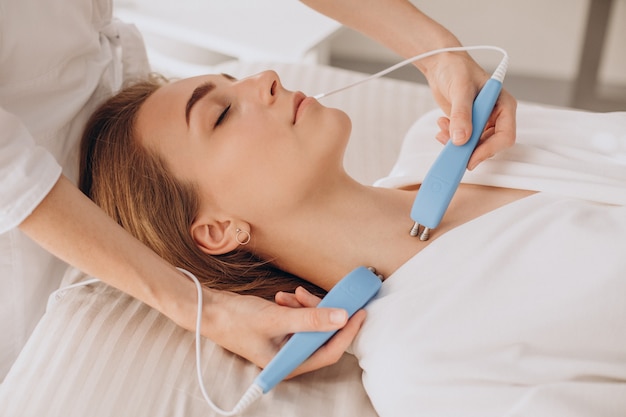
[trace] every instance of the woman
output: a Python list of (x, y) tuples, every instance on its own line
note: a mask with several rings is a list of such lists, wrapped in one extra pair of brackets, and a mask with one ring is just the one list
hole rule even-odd
[[(114, 19), (111, 0), (84, 0), (73, 2), (62, 0), (39, 1), (35, 8), (30, 1), (0, 0), (0, 126), (0, 187), (3, 191), (0, 201), (0, 272), (3, 298), (0, 304), (0, 381), (4, 377), (43, 313), (48, 296), (58, 285), (67, 263), (95, 276), (156, 309), (186, 329), (192, 329), (195, 322), (196, 294), (192, 283), (182, 278), (182, 274), (116, 225), (76, 188), (76, 143), (86, 120), (101, 100), (119, 89), (122, 81), (146, 74), (148, 65), (141, 36), (134, 27)], [(258, 299), (213, 291), (207, 288), (204, 295), (205, 302), (203, 335), (261, 366), (265, 365), (277, 351), (285, 337), (295, 331), (325, 331), (343, 328), (347, 331), (334, 338), (321, 355), (316, 355), (300, 372), (328, 365), (338, 358), (356, 333), (363, 318), (362, 313), (347, 324), (345, 312), (337, 309), (287, 309)], [(331, 17), (338, 19), (404, 55), (410, 56), (442, 45), (455, 46), (458, 42), (450, 32), (434, 22), (405, 0), (369, 2), (368, 7), (358, 6), (361, 13), (354, 15), (354, 1), (309, 0), (308, 4)], [(486, 75), (466, 54), (432, 59), (423, 67), (442, 106), (450, 111), (452, 131), (467, 132), (472, 99)], [(515, 100), (505, 94), (493, 117), (500, 132), (476, 152), (475, 163), (508, 145), (514, 140)], [(260, 319), (251, 323), (249, 316), (256, 316)]]
[[(195, 77), (171, 83), (155, 80), (133, 86), (104, 105), (90, 120), (82, 144), (81, 188), (125, 228), (172, 263), (192, 271), (209, 286), (271, 297), (278, 290), (292, 291), (299, 283), (294, 275), (326, 291), (356, 266), (369, 265), (388, 278), (353, 348), (365, 371), (365, 386), (380, 415), (458, 412), (470, 404), (475, 415), (503, 415), (514, 410), (532, 411), (553, 397), (560, 415), (576, 415), (558, 396), (575, 397), (585, 391), (594, 415), (621, 409), (626, 373), (623, 348), (626, 336), (622, 325), (626, 319), (620, 298), (626, 284), (623, 278), (626, 219), (626, 166), (617, 158), (598, 155), (603, 166), (593, 182), (586, 168), (575, 166), (572, 173), (586, 179), (569, 194), (585, 197), (605, 189), (593, 202), (549, 192), (559, 171), (572, 169), (554, 154), (543, 135), (563, 130), (561, 111), (532, 110), (544, 117), (538, 147), (530, 139), (474, 175), (522, 185), (517, 187), (461, 184), (439, 228), (426, 243), (408, 235), (411, 222), (408, 215), (420, 181), (411, 161), (435, 157), (428, 144), (407, 141), (404, 152), (413, 160), (399, 160), (394, 181), (404, 189), (365, 186), (351, 179), (342, 168), (343, 156), (352, 123), (343, 111), (325, 107), (313, 98), (284, 89), (276, 73), (269, 71), (239, 80), (223, 74)], [(564, 155), (584, 154), (587, 165), (595, 161), (591, 151), (584, 153), (584, 121), (586, 116), (579, 116), (578, 134), (555, 142)], [(312, 296), (299, 289), (295, 295), (282, 292), (276, 295), (278, 303), (295, 307), (314, 303)], [(626, 114), (604, 116), (607, 131), (621, 132)], [(417, 124), (413, 136), (432, 129), (438, 113)], [(582, 246), (571, 239), (579, 235), (592, 245)], [(266, 277), (285, 270), (278, 282)], [(575, 152), (562, 147), (569, 141)], [(612, 245), (601, 247), (606, 238)]]
[[(239, 246), (245, 245), (245, 251), (326, 290), (358, 264), (374, 265), (384, 275), (388, 275), (428, 242), (418, 242), (406, 233), (406, 220), (415, 192), (366, 187), (349, 178), (342, 168), (343, 151), (350, 136), (350, 121), (342, 111), (323, 107), (316, 100), (285, 90), (276, 74), (270, 71), (239, 81), (225, 75), (211, 75), (183, 80), (157, 88), (155, 84), (140, 85), (120, 94), (94, 116), (83, 142), (83, 159), (91, 165), (82, 167), (81, 188), (121, 224), (167, 259), (200, 275), (208, 274), (206, 262), (212, 255), (227, 256), (220, 267), (215, 267), (215, 280), (231, 277), (226, 288), (247, 292), (237, 287), (245, 270), (254, 270), (252, 263), (230, 258)], [(482, 189), (484, 205), (441, 227), (442, 232), (507, 202), (528, 195), (525, 191), (494, 192)], [(273, 297), (277, 285), (261, 277), (254, 285), (254, 293), (259, 294), (259, 286), (268, 286), (265, 297)], [(120, 104), (135, 90), (140, 90), (138, 107), (131, 111), (129, 106)], [(325, 224), (343, 238), (336, 240), (318, 225)], [(124, 172), (137, 177), (124, 177), (118, 165), (131, 168)], [(123, 115), (107, 113), (120, 109), (130, 110)], [(219, 288), (223, 285), (211, 279), (210, 287)], [(155, 186), (172, 187), (168, 190), (156, 190)], [(156, 164), (149, 158), (153, 154), (158, 155)], [(361, 214), (355, 207), (370, 208)], [(192, 253), (198, 258), (182, 261)], [(173, 220), (163, 222), (164, 213)], [(325, 212), (333, 215), (319, 219)], [(320, 246), (328, 250), (318, 254)], [(108, 120), (117, 120), (113, 127)], [(158, 230), (170, 226), (172, 230)]]

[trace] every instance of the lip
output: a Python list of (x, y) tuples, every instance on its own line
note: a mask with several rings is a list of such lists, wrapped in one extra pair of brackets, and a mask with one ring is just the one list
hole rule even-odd
[(293, 123), (295, 124), (299, 118), (302, 112), (303, 107), (304, 109), (303, 103), (306, 103), (306, 101), (309, 101), (307, 96), (303, 93), (299, 91), (294, 94), (294, 114)]

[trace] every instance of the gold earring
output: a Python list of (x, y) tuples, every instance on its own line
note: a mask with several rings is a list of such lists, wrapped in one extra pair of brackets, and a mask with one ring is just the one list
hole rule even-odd
[[(251, 234), (247, 231), (237, 228), (236, 231), (236, 241), (241, 245), (245, 245), (249, 243), (251, 239)], [(241, 241), (240, 234), (243, 233), (245, 234), (245, 238), (242, 240)]]

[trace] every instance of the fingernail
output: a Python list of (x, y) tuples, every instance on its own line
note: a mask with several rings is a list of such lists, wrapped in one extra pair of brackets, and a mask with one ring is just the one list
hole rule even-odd
[(331, 312), (330, 317), (330, 322), (333, 324), (344, 324), (347, 319), (347, 312), (342, 310), (339, 310)]
[(454, 130), (452, 134), (452, 139), (454, 144), (460, 144), (465, 138), (465, 131), (462, 129), (456, 129), (458, 130)]

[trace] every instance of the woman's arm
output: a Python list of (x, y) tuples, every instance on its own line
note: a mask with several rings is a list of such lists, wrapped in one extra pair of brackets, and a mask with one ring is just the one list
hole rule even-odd
[[(431, 50), (444, 47), (460, 46), (458, 39), (448, 30), (424, 14), (407, 0), (300, 0), (310, 7), (356, 30), (377, 41), (406, 58)], [(471, 134), (471, 111), (473, 100), (489, 76), (467, 53), (449, 53), (436, 55), (420, 61), (415, 64), (425, 76), (439, 105), (449, 117), (449, 120), (441, 120), (439, 124), (441, 131), (437, 138), (444, 142), (451, 138), (458, 144), (466, 143)], [(503, 90), (487, 125), (487, 132), (470, 159), (468, 166), (471, 170), (481, 162), (513, 144), (515, 140), (516, 120), (515, 115), (517, 102), (507, 91)]]
[[(189, 330), (194, 330), (197, 302), (195, 285), (175, 268), (129, 234), (110, 218), (62, 175), (51, 191), (33, 212), (18, 228), (51, 253), (83, 271), (129, 294), (163, 313), (179, 325)], [(229, 350), (240, 355), (261, 367), (268, 363), (289, 334), (299, 331), (326, 331), (338, 329), (346, 324), (346, 314), (344, 310), (283, 307), (260, 298), (204, 289), (204, 316), (202, 334)], [(364, 318), (360, 315), (349, 322), (324, 350), (320, 351), (299, 369), (299, 373), (316, 369), (336, 362), (355, 336)]]

